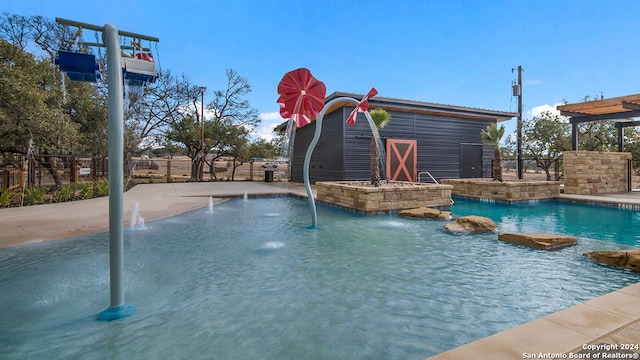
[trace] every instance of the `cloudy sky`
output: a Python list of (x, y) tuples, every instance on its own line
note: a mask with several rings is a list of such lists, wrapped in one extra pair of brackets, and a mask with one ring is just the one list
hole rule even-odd
[[(156, 58), (160, 68), (187, 75), (193, 82), (208, 87), (204, 99), (225, 86), (225, 70), (231, 68), (247, 78), (254, 89), (248, 98), (264, 119), (257, 135), (270, 137), (272, 128), (283, 120), (279, 115), (277, 85), (285, 72), (301, 67), (309, 68), (314, 76), (326, 84), (328, 93), (338, 91), (365, 93), (374, 85), (381, 96), (507, 111), (517, 111), (517, 100), (511, 96), (511, 85), (517, 76), (511, 69), (523, 65), (523, 96), (525, 120), (543, 108), (564, 102), (580, 102), (585, 96), (610, 97), (639, 93), (640, 69), (637, 65), (640, 49), (632, 44), (640, 28), (640, 2), (632, 0), (475, 1), (397, 0), (323, 1), (253, 0), (151, 1), (1, 0), (0, 10), (13, 14), (58, 17), (99, 25), (111, 23), (119, 29), (159, 37)], [(508, 134), (515, 130), (515, 119), (505, 123)], [(91, 32), (84, 32), (89, 41), (94, 40)]]

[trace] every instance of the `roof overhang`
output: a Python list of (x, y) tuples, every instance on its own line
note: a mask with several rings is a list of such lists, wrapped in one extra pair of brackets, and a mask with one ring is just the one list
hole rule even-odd
[(640, 122), (635, 119), (640, 117), (640, 94), (618, 97), (557, 106), (561, 115), (571, 117), (570, 122), (574, 124), (586, 122), (601, 121), (612, 121), (616, 122), (616, 127), (639, 126)]
[[(478, 120), (500, 122), (509, 120), (518, 115), (517, 113), (451, 105), (416, 101), (376, 96), (369, 99), (369, 108), (381, 108), (390, 111), (406, 112), (413, 113)], [(326, 97), (325, 103), (338, 98), (345, 97), (353, 98), (359, 101), (365, 95), (340, 92), (334, 92)], [(345, 106), (353, 107), (353, 104), (346, 101), (335, 103), (331, 108), (327, 109), (326, 114), (330, 113)], [(286, 122), (276, 127), (275, 131), (284, 131), (286, 128)]]
[[(455, 117), (479, 120), (500, 122), (509, 120), (518, 115), (517, 113), (492, 110), (454, 105), (425, 102), (376, 96), (369, 99), (370, 108), (376, 107), (394, 111)], [(365, 95), (339, 92), (335, 92), (326, 97), (327, 102), (339, 97), (351, 97), (359, 100)], [(346, 104), (342, 104), (330, 109), (326, 112), (328, 113)]]

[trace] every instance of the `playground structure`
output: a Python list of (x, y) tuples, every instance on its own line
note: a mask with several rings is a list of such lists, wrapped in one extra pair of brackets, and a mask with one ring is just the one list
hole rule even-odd
[[(95, 82), (101, 79), (102, 59), (97, 59), (95, 55), (90, 53), (89, 47), (106, 47), (104, 43), (94, 42), (85, 42), (82, 38), (84, 28), (96, 31), (96, 39), (98, 38), (97, 33), (101, 32), (100, 27), (94, 25), (56, 18), (57, 22), (65, 25), (78, 26), (72, 46), (68, 48), (59, 50), (55, 59), (55, 64), (59, 66), (60, 71), (68, 76), (72, 81)], [(122, 70), (123, 84), (129, 86), (143, 86), (154, 82), (158, 77), (155, 61), (151, 52), (151, 47), (142, 47), (142, 39), (158, 42), (157, 38), (126, 32), (119, 30), (118, 34), (132, 39), (128, 45), (120, 45), (120, 66)]]
[[(155, 63), (142, 59), (132, 59), (138, 61), (144, 61), (153, 65), (154, 70), (150, 73), (149, 66), (139, 69), (126, 66), (128, 59), (123, 68), (122, 53), (122, 47), (120, 43), (120, 37), (131, 38), (135, 42), (134, 51), (138, 48), (142, 40), (159, 42), (158, 38), (119, 30), (112, 24), (99, 26), (60, 18), (56, 18), (56, 22), (62, 25), (71, 26), (95, 31), (98, 39), (98, 32), (102, 33), (103, 43), (84, 44), (84, 46), (106, 47), (107, 51), (108, 118), (108, 142), (109, 176), (112, 181), (109, 182), (109, 253), (110, 261), (110, 306), (98, 315), (98, 320), (108, 321), (127, 317), (135, 312), (135, 308), (124, 301), (124, 230), (123, 207), (123, 181), (114, 181), (124, 178), (123, 169), (124, 132), (123, 127), (123, 98), (125, 81), (131, 80), (127, 85), (138, 85), (153, 81), (157, 76), (155, 72)], [(84, 56), (70, 55), (70, 58), (64, 59), (60, 65), (60, 56), (58, 60), (61, 70), (70, 68), (77, 71), (79, 78), (87, 79), (93, 81), (95, 73), (95, 66), (90, 70), (89, 61)], [(76, 61), (84, 65), (73, 68)], [(126, 74), (132, 74), (132, 79)]]

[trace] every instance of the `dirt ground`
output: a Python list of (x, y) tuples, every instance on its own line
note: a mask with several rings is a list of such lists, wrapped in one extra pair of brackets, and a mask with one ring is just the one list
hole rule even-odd
[[(161, 158), (153, 158), (148, 160), (134, 159), (136, 166), (134, 174), (140, 183), (147, 179), (151, 182), (159, 180), (166, 181), (168, 166), (170, 166), (170, 172), (172, 181), (177, 182), (188, 181), (190, 178), (191, 160), (185, 156), (179, 156), (171, 159)], [(273, 170), (273, 181), (287, 181), (288, 177), (288, 164), (280, 164), (275, 168), (270, 167), (264, 168), (261, 166), (274, 163), (270, 161), (254, 161), (252, 164), (248, 163), (242, 164), (235, 170), (234, 181), (242, 181), (246, 180), (261, 181), (265, 180), (265, 170)], [(230, 181), (232, 176), (232, 168), (230, 163), (226, 161), (216, 161), (214, 167), (217, 180)], [(204, 178), (208, 180), (213, 180), (213, 176), (210, 172), (209, 166), (205, 166), (204, 173)]]

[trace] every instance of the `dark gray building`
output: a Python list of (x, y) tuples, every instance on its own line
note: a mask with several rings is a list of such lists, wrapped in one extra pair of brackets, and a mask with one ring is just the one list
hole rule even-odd
[[(431, 181), (428, 175), (420, 172), (429, 171), (436, 179), (447, 178), (492, 177), (491, 168), (494, 147), (481, 143), (481, 130), (493, 123), (508, 120), (518, 115), (516, 113), (390, 98), (376, 96), (369, 100), (369, 109), (381, 108), (387, 110), (391, 117), (390, 122), (379, 132), (387, 154), (383, 173), (390, 180), (416, 181), (419, 176), (422, 182)], [(370, 176), (370, 151), (372, 134), (364, 114), (359, 113), (354, 127), (345, 123), (354, 106), (346, 104), (339, 104), (328, 110), (323, 119), (321, 136), (311, 158), (309, 175), (311, 183), (318, 181), (357, 180), (368, 180)], [(296, 130), (291, 168), (291, 181), (303, 183), (303, 163), (307, 149), (317, 129), (315, 121)], [(363, 95), (335, 92), (326, 97), (325, 103), (341, 97), (350, 97), (359, 101)]]

